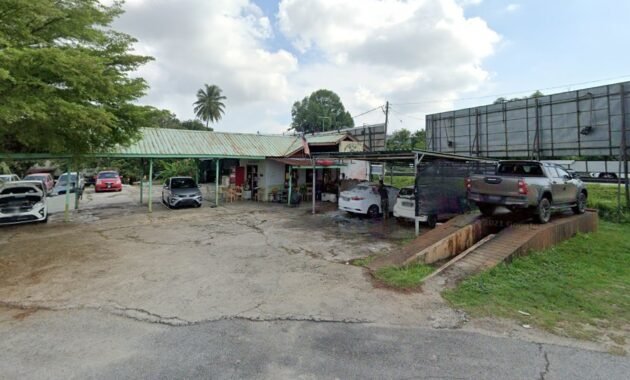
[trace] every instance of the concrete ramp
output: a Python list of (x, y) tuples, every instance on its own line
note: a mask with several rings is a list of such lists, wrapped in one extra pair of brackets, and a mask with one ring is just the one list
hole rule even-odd
[(499, 232), (492, 238), (472, 250), (459, 260), (453, 260), (440, 267), (436, 274), (446, 276), (452, 281), (456, 281), (491, 268), (505, 261), (510, 261), (513, 257), (526, 254), (530, 252), (549, 248), (580, 233), (593, 232), (597, 230), (598, 220), (598, 215), (596, 211), (588, 211), (583, 215), (555, 215), (549, 223), (543, 225), (530, 223), (513, 224)]
[[(389, 266), (403, 266), (415, 262), (430, 264), (441, 261), (451, 260), (438, 269), (436, 274), (449, 270), (453, 273), (465, 276), (490, 268), (516, 255), (525, 254), (531, 250), (539, 250), (548, 248), (581, 232), (592, 232), (596, 230), (598, 221), (597, 211), (589, 210), (585, 214), (577, 215), (570, 213), (554, 215), (548, 224), (537, 224), (519, 219), (519, 215), (510, 213), (489, 218), (474, 214), (461, 215), (420, 236), (399, 251), (387, 256), (376, 259), (367, 267), (373, 271)], [(485, 238), (492, 234), (492, 238)], [(461, 254), (466, 257), (457, 257)]]

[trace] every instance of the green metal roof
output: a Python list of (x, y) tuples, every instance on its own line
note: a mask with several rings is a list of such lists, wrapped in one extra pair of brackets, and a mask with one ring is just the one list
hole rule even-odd
[[(183, 158), (236, 158), (263, 159), (267, 157), (285, 157), (298, 151), (302, 148), (302, 140), (300, 136), (265, 135), (255, 134), (236, 133), (156, 128), (142, 128), (141, 133), (141, 138), (130, 145), (125, 147), (119, 147), (107, 152), (92, 154), (90, 156), (104, 157)], [(331, 144), (342, 140), (348, 135), (344, 134), (332, 134), (328, 135), (307, 135), (306, 139), (311, 144)], [(6, 154), (0, 153), (0, 158), (4, 157), (14, 159), (61, 158), (68, 155), (54, 155), (42, 153), (12, 154)]]
[(217, 157), (250, 158), (283, 157), (295, 144), (298, 137), (294, 136), (276, 136), (252, 134), (217, 132), (154, 128), (145, 128), (141, 130), (142, 136), (139, 140), (127, 147), (122, 147), (107, 155), (114, 156), (163, 157)]

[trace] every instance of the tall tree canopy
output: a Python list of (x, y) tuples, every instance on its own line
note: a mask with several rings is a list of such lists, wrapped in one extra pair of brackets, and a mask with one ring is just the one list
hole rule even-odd
[(219, 121), (224, 113), (225, 105), (222, 101), (226, 99), (226, 97), (221, 95), (222, 91), (218, 86), (205, 84), (203, 88), (198, 90), (197, 95), (197, 100), (194, 104), (194, 111), (197, 117), (206, 123), (206, 127), (208, 127), (208, 123)]
[(409, 130), (403, 128), (398, 130), (388, 137), (386, 146), (387, 150), (403, 150), (422, 149), (426, 149), (426, 130), (418, 130), (412, 134)]
[(300, 132), (309, 132), (333, 130), (337, 129), (354, 127), (354, 122), (349, 112), (346, 111), (338, 95), (332, 91), (324, 89), (319, 89), (301, 101), (296, 101), (293, 105), (291, 113), (292, 119), (291, 129)]
[(150, 106), (144, 106), (143, 110), (145, 114), (144, 118), (149, 127), (176, 129), (198, 130), (205, 131), (212, 131), (212, 127), (206, 127), (200, 120), (190, 120), (180, 121), (175, 114), (168, 110), (163, 110)]
[(128, 75), (152, 58), (129, 53), (135, 40), (130, 36), (110, 29), (111, 22), (123, 12), (119, 1), (108, 7), (97, 0), (1, 0), (0, 5), (0, 152), (42, 152), (78, 154), (102, 150), (117, 144), (126, 144), (137, 135), (138, 128), (144, 125), (142, 108), (131, 104), (145, 93), (148, 84), (141, 78)]

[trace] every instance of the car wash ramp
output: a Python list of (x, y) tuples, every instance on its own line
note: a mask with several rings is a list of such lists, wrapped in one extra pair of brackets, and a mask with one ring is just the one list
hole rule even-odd
[(525, 254), (532, 250), (539, 250), (548, 248), (577, 234), (596, 231), (598, 219), (596, 211), (589, 211), (581, 215), (566, 214), (553, 216), (548, 224), (535, 224), (528, 221), (519, 221), (517, 215), (509, 214), (489, 218), (476, 215), (461, 215), (418, 237), (399, 252), (375, 260), (368, 266), (372, 271), (387, 266), (402, 266), (416, 262), (431, 264), (440, 262), (444, 263), (432, 276), (439, 275), (448, 271), (449, 277), (461, 278), (490, 268), (504, 261), (509, 261), (513, 256)]

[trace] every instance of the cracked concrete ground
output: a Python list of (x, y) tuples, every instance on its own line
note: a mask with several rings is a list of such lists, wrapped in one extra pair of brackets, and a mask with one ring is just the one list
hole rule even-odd
[(90, 207), (90, 200), (99, 197), (121, 198), (126, 194), (88, 194), (83, 211), (73, 214), (72, 223), (64, 224), (55, 219), (48, 225), (17, 226), (3, 229), (0, 244), (0, 302), (13, 307), (59, 309), (101, 309), (176, 325), (233, 318), (257, 320), (300, 320), (361, 322), (442, 327), (454, 327), (461, 323), (461, 315), (447, 307), (439, 297), (420, 294), (402, 294), (373, 287), (363, 269), (345, 264), (351, 259), (390, 251), (413, 234), (413, 227), (349, 217), (333, 212), (312, 216), (307, 207), (295, 209), (283, 206), (249, 202), (234, 203), (215, 208), (169, 210), (158, 204), (151, 216), (141, 208), (128, 205), (122, 210)]
[[(52, 215), (49, 225), (28, 225), (0, 228), (0, 378), (144, 378), (148, 377), (277, 378), (328, 378), (332, 377), (395, 378), (403, 377), (492, 378), (597, 378), (586, 374), (598, 374), (602, 378), (623, 378), (628, 360), (585, 350), (602, 348), (538, 333), (532, 329), (523, 334), (515, 325), (484, 321), (484, 325), (465, 323), (465, 315), (448, 307), (439, 295), (440, 284), (427, 285), (422, 293), (400, 293), (373, 287), (364, 269), (345, 264), (351, 259), (394, 250), (413, 235), (413, 227), (354, 218), (334, 212), (311, 215), (310, 209), (244, 202), (213, 208), (170, 210), (156, 203), (152, 215), (133, 203), (138, 189), (127, 188), (121, 193), (101, 194), (86, 193), (80, 212), (73, 212), (70, 223), (63, 223), (61, 214)], [(53, 206), (61, 210), (62, 198), (52, 199)], [(506, 335), (539, 343), (501, 338)], [(556, 343), (580, 348), (558, 347)]]

